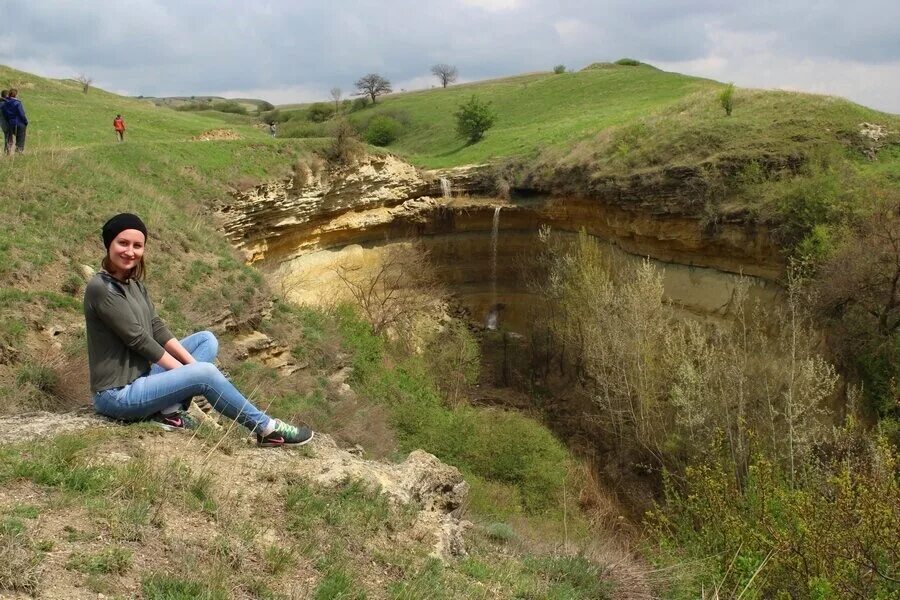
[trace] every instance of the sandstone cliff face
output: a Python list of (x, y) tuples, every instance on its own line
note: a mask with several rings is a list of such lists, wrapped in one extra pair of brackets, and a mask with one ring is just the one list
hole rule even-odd
[[(629, 253), (692, 267), (709, 267), (726, 272), (747, 274), (773, 280), (782, 273), (782, 259), (767, 227), (749, 222), (744, 215), (734, 215), (710, 228), (699, 216), (702, 201), (699, 190), (691, 197), (696, 172), (671, 169), (663, 173), (594, 182), (590, 187), (566, 195), (510, 201), (471, 199), (469, 195), (491, 192), (492, 170), (484, 165), (423, 173), (393, 156), (370, 157), (355, 167), (335, 169), (311, 176), (267, 184), (247, 193), (238, 194), (220, 209), (226, 234), (251, 262), (282, 263), (316, 250), (423, 236), (486, 233), (491, 232), (494, 206), (503, 205), (504, 217), (500, 225), (502, 231), (535, 232), (542, 223), (562, 232), (585, 230)], [(448, 179), (456, 199), (442, 197), (440, 178)]]
[[(677, 170), (595, 182), (581, 193), (562, 196), (535, 195), (534, 189), (516, 190), (526, 194), (509, 200), (477, 195), (493, 191), (495, 172), (490, 166), (476, 166), (423, 173), (394, 157), (370, 157), (359, 165), (268, 184), (237, 197), (221, 208), (226, 233), (251, 262), (260, 262), (294, 301), (312, 303), (345, 299), (346, 288), (335, 274), (336, 266), (375, 270), (383, 254), (391, 245), (416, 240), (428, 253), (436, 275), (479, 319), (499, 301), (507, 306), (508, 319), (525, 321), (529, 299), (523, 271), (534, 271), (538, 230), (545, 225), (562, 236), (583, 230), (608, 244), (609, 252), (656, 260), (664, 272), (667, 298), (690, 311), (708, 315), (726, 311), (740, 276), (751, 276), (751, 295), (767, 303), (779, 294), (776, 282), (783, 270), (782, 257), (767, 228), (736, 214), (709, 227), (702, 219), (703, 190), (691, 196), (696, 173)], [(491, 238), (497, 217), (497, 242)], [(453, 196), (443, 196), (448, 182)]]
[(226, 236), (239, 248), (245, 252), (248, 261), (255, 262), (269, 258), (273, 252), (279, 255), (291, 253), (295, 246), (302, 245), (305, 232), (348, 212), (371, 209), (398, 204), (410, 198), (416, 198), (426, 194), (431, 182), (412, 166), (392, 156), (370, 156), (358, 165), (313, 173), (308, 170), (287, 180), (268, 183), (246, 193), (236, 193), (233, 200), (220, 207)]

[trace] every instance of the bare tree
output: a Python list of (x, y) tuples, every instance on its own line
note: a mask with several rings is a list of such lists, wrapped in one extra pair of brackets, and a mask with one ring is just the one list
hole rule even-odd
[(431, 72), (438, 78), (441, 83), (443, 88), (446, 88), (448, 84), (454, 83), (458, 77), (458, 71), (456, 67), (451, 65), (440, 63), (431, 67)]
[(333, 87), (330, 91), (330, 95), (335, 104), (335, 113), (339, 112), (339, 106), (342, 95), (342, 90), (338, 87)]
[(83, 94), (87, 94), (93, 81), (93, 79), (82, 73), (76, 76), (75, 80), (82, 85)]
[(358, 91), (356, 95), (367, 96), (371, 97), (373, 104), (375, 104), (377, 96), (392, 92), (391, 83), (379, 74), (371, 73), (359, 79), (355, 84)]
[(430, 275), (434, 268), (429, 263), (427, 251), (419, 245), (395, 246), (387, 249), (378, 265), (373, 267), (350, 266), (343, 264), (336, 267), (334, 271), (344, 284), (376, 333), (381, 333), (390, 328), (398, 329), (399, 333), (408, 332), (411, 324), (441, 297), (441, 288)]

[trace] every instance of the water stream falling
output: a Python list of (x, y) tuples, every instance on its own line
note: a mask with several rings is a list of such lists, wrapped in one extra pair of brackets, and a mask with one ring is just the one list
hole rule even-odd
[(489, 329), (497, 329), (499, 318), (499, 308), (497, 300), (497, 251), (499, 227), (500, 215), (501, 207), (497, 206), (494, 210), (491, 239), (491, 308), (486, 320), (486, 327)]
[(440, 184), (442, 192), (442, 195), (445, 200), (450, 200), (452, 197), (452, 192), (451, 183), (449, 179), (441, 177), (440, 180)]

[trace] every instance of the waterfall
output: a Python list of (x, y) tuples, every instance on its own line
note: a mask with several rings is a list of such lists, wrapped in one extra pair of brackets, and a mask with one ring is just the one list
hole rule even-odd
[(439, 179), (443, 198), (447, 200), (450, 200), (452, 196), (451, 194), (452, 192), (451, 183), (449, 179), (443, 177)]
[(491, 239), (491, 309), (487, 317), (486, 325), (488, 329), (496, 329), (499, 321), (499, 308), (497, 300), (497, 251), (499, 227), (500, 215), (501, 207), (497, 206), (494, 210)]

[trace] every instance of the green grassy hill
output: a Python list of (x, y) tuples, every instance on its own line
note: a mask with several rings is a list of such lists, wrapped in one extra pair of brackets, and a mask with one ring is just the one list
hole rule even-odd
[[(28, 133), (28, 150), (37, 152), (52, 148), (69, 148), (94, 144), (105, 144), (115, 140), (112, 121), (116, 114), (123, 114), (128, 128), (127, 138), (137, 141), (188, 141), (193, 136), (222, 125), (188, 112), (179, 112), (156, 106), (150, 101), (119, 96), (94, 87), (86, 94), (82, 94), (80, 84), (70, 80), (50, 80), (19, 71), (0, 66), (0, 80), (4, 88), (17, 87), (30, 122)], [(246, 126), (235, 128), (241, 135), (249, 138), (264, 137), (262, 133)]]
[[(560, 74), (541, 73), (452, 86), (447, 88), (397, 94), (381, 98), (376, 106), (352, 114), (350, 119), (363, 126), (375, 115), (394, 116), (406, 124), (403, 134), (390, 148), (424, 167), (442, 167), (483, 162), (494, 158), (533, 153), (549, 146), (567, 144), (594, 134), (606, 127), (629, 122), (697, 91), (716, 87), (714, 82), (661, 71), (645, 66)], [(474, 94), (491, 103), (498, 115), (497, 124), (480, 143), (468, 146), (456, 136), (453, 114), (457, 106)]]
[[(839, 144), (848, 140), (861, 122), (879, 122), (894, 130), (900, 129), (900, 119), (841, 99), (805, 94), (737, 89), (733, 117), (726, 117), (716, 98), (724, 86), (718, 82), (662, 71), (648, 65), (630, 66), (603, 64), (601, 68), (590, 68), (574, 73), (540, 73), (386, 96), (378, 100), (378, 104), (348, 115), (364, 131), (369, 121), (377, 115), (392, 116), (404, 124), (398, 139), (387, 148), (425, 167), (446, 167), (512, 157), (533, 157), (547, 150), (568, 150), (583, 141), (610, 160), (623, 159), (615, 167), (633, 169), (695, 160), (723, 152), (753, 153), (757, 152), (786, 153), (825, 142)], [(454, 114), (458, 105), (474, 95), (491, 104), (497, 115), (496, 124), (479, 143), (468, 145), (456, 136)], [(307, 107), (279, 108), (294, 120), (305, 120)]]

